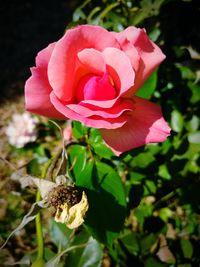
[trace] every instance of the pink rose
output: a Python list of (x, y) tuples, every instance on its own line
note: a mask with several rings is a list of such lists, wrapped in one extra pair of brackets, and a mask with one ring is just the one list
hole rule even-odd
[(160, 108), (156, 105), (144, 99), (135, 96), (135, 94), (144, 82), (155, 69), (165, 58), (165, 56), (156, 44), (151, 41), (146, 34), (145, 30), (136, 28), (132, 26), (119, 33), (110, 32), (99, 26), (82, 25), (66, 31), (65, 35), (59, 40), (41, 51), (36, 58), (36, 67), (31, 68), (32, 75), (27, 81), (25, 87), (26, 109), (31, 112), (53, 118), (58, 119), (65, 119), (78, 120), (88, 126), (100, 129), (101, 135), (108, 146), (118, 155), (127, 150), (149, 143), (160, 142), (164, 141), (170, 133), (170, 129), (162, 116)]

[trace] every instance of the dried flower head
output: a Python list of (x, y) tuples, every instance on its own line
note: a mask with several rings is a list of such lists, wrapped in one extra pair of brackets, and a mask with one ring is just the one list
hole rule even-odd
[(66, 202), (63, 204), (59, 205), (56, 211), (55, 220), (55, 221), (59, 222), (64, 223), (66, 224), (68, 228), (73, 229), (79, 227), (84, 221), (84, 217), (89, 207), (87, 197), (84, 191), (82, 193), (82, 197), (80, 202), (72, 206), (70, 205)]
[(9, 143), (14, 146), (18, 148), (20, 148), (24, 147), (27, 143), (35, 141), (37, 137), (36, 128), (37, 122), (38, 124), (38, 120), (36, 117), (32, 117), (29, 113), (26, 112), (22, 114), (13, 114), (12, 119), (12, 120), (6, 129), (5, 132), (8, 138)]
[(49, 193), (48, 198), (48, 203), (56, 209), (60, 206), (66, 203), (67, 203), (69, 207), (73, 206), (79, 202), (81, 201), (81, 192), (76, 189), (72, 186), (60, 185), (56, 187)]
[(55, 210), (55, 221), (65, 223), (68, 228), (73, 229), (78, 227), (84, 222), (84, 218), (87, 211), (89, 207), (88, 201), (85, 191), (81, 192), (78, 188), (69, 183), (64, 175), (57, 176), (55, 179), (55, 183), (44, 179), (41, 179), (27, 175), (28, 176), (21, 176), (17, 173), (12, 174), (12, 180), (18, 180), (23, 188), (29, 186), (35, 185), (39, 189), (42, 199), (42, 203), (40, 203), (40, 206), (45, 207), (52, 206)]
[(88, 209), (88, 204), (87, 197), (84, 191), (82, 193), (77, 189), (73, 186), (69, 186), (61, 184), (51, 190), (48, 195), (48, 201), (49, 205), (54, 207), (56, 211), (55, 217), (55, 221), (59, 222), (64, 223), (66, 224), (68, 228), (72, 229), (76, 228), (81, 225), (84, 221), (84, 217), (86, 212)]

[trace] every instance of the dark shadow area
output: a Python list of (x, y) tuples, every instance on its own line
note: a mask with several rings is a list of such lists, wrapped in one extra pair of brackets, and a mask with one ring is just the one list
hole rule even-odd
[(165, 225), (165, 223), (158, 217), (151, 216), (151, 217), (146, 218), (144, 224), (144, 231), (147, 231), (149, 233), (157, 233), (161, 231), (161, 230)]
[(1, 95), (0, 100), (11, 98), (20, 94), (23, 93), (24, 82), (30, 75), (29, 67), (33, 66), (35, 62), (35, 57), (38, 52), (50, 43), (55, 41), (61, 37), (67, 25), (71, 20), (72, 16), (72, 12), (77, 4), (78, 1), (70, 1), (62, 0), (58, 1), (54, 0), (34, 1), (27, 0), (17, 1), (9, 0), (7, 1), (1, 1), (0, 8), (0, 34), (1, 38), (0, 45), (1, 54), (0, 67), (0, 71), (1, 75), (0, 82)]
[(117, 203), (116, 199), (110, 194), (101, 188), (99, 192), (91, 190), (85, 189), (84, 187), (84, 192), (85, 190), (89, 201), (89, 208), (85, 221), (86, 225), (90, 227), (94, 230), (95, 228), (95, 234), (98, 239), (102, 242), (106, 242), (106, 244), (108, 239), (109, 239), (108, 235), (110, 232), (117, 233), (122, 229), (124, 222), (126, 208), (122, 206)]
[(163, 35), (164, 35), (166, 51), (169, 57), (170, 47), (172, 50), (175, 45), (182, 46), (192, 45), (198, 52), (200, 48), (199, 46), (200, 42), (200, 26), (199, 19), (200, 15), (199, 0), (194, 0), (192, 1), (170, 1), (162, 6), (161, 11), (159, 17), (161, 23), (161, 27)]
[(143, 185), (141, 184), (136, 185), (132, 186), (129, 192), (129, 198), (128, 196), (129, 200), (127, 209), (130, 210), (137, 207), (140, 203), (143, 193), (144, 189), (143, 191)]

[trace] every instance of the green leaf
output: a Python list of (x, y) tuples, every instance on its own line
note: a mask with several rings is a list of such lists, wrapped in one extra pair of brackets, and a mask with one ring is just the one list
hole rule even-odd
[(190, 88), (192, 95), (190, 99), (190, 102), (193, 104), (195, 104), (199, 102), (200, 100), (200, 86), (199, 84), (195, 84), (195, 83), (190, 81), (188, 84), (189, 89)]
[(167, 265), (165, 264), (163, 264), (152, 257), (150, 257), (146, 259), (144, 263), (144, 266), (147, 267), (163, 267)]
[(141, 182), (145, 177), (143, 174), (136, 172), (130, 172), (130, 183), (133, 184), (137, 184)]
[(156, 192), (156, 188), (157, 189), (155, 184), (154, 181), (150, 180), (146, 180), (145, 182), (145, 186), (144, 190), (145, 188), (144, 195), (154, 194)]
[(130, 253), (134, 255), (137, 255), (140, 249), (138, 241), (138, 235), (136, 233), (132, 232), (127, 232), (126, 234), (121, 237), (120, 238), (121, 241), (128, 251)]
[(94, 239), (91, 236), (90, 238), (87, 245), (84, 250), (80, 258), (79, 263), (77, 266), (78, 267), (96, 267), (101, 266), (102, 257), (103, 255), (102, 250), (99, 243)]
[(145, 153), (140, 153), (140, 154), (134, 157), (131, 163), (132, 168), (133, 167), (136, 167), (145, 168), (155, 161), (155, 159), (153, 155), (151, 154), (153, 153), (147, 152), (143, 152)]
[(125, 217), (125, 212), (126, 202), (124, 189), (121, 180), (119, 176), (112, 167), (104, 163), (98, 162), (94, 165), (93, 161), (89, 161), (87, 164), (86, 171), (82, 173), (76, 181), (76, 185), (85, 188), (86, 193), (88, 197), (89, 203), (89, 209), (86, 215), (85, 223), (90, 233), (96, 238), (102, 242), (106, 243), (111, 245), (113, 239), (117, 236), (123, 225)]
[(102, 158), (111, 159), (112, 156), (114, 156), (114, 154), (111, 150), (111, 149), (106, 146), (105, 144), (101, 143), (97, 144), (99, 143), (94, 143), (93, 146), (93, 148), (95, 152), (98, 156)]
[(175, 110), (173, 112), (172, 110), (171, 117), (171, 126), (173, 130), (174, 131), (178, 133), (182, 131), (184, 123), (184, 121), (182, 115), (179, 111)]
[(86, 165), (87, 157), (87, 151), (86, 147), (82, 146), (77, 144), (78, 145), (74, 145), (69, 148), (69, 157), (72, 168), (72, 172), (74, 176), (75, 177), (79, 177), (82, 172), (84, 169)]
[(81, 5), (76, 8), (73, 14), (73, 21), (76, 22), (80, 20), (81, 19), (85, 19), (86, 17), (86, 16), (83, 11), (82, 9), (86, 6), (87, 6), (87, 5), (90, 1), (91, 0), (87, 0), (85, 1), (84, 1)]
[(81, 171), (79, 173), (75, 178), (76, 178), (76, 186), (84, 187), (88, 189), (93, 189), (93, 187), (91, 183), (93, 172), (94, 165), (94, 161), (92, 160), (88, 160), (86, 164), (84, 169)]
[(135, 215), (140, 226), (142, 228), (146, 217), (147, 217), (152, 215), (152, 211), (153, 207), (152, 205), (142, 205), (141, 207), (141, 205), (134, 211), (134, 215)]
[(152, 30), (149, 34), (150, 39), (155, 42), (156, 42), (161, 33), (160, 29), (158, 28), (156, 28)]
[(79, 8), (78, 8), (74, 11), (73, 16), (73, 21), (76, 22), (80, 20), (81, 18), (84, 19), (86, 18), (86, 16), (83, 11)]
[(153, 93), (156, 88), (157, 82), (157, 70), (155, 70), (147, 80), (142, 86), (136, 94), (136, 96), (138, 96), (146, 99), (150, 99), (150, 97), (151, 97)]
[(171, 178), (171, 176), (168, 170), (166, 165), (163, 164), (159, 166), (159, 168), (158, 175), (163, 178), (167, 180), (170, 180)]
[(159, 215), (162, 220), (166, 222), (169, 221), (167, 220), (173, 216), (173, 212), (167, 207), (163, 207), (165, 208), (161, 208), (159, 212)]
[(88, 128), (78, 121), (73, 121), (72, 124), (72, 133), (73, 135), (77, 140), (84, 136), (87, 132)]
[(35, 159), (37, 158), (33, 159), (28, 163), (27, 168), (27, 172), (32, 175), (39, 176), (41, 172), (40, 169), (41, 166), (40, 165), (37, 159)]
[(64, 266), (71, 267), (75, 267), (73, 266), (80, 267), (100, 267), (101, 265), (103, 255), (101, 246), (100, 245), (96, 240), (91, 237), (90, 237), (85, 247), (77, 250), (73, 250), (69, 255), (66, 260), (66, 265)]
[(178, 63), (175, 64), (178, 69), (180, 70), (182, 78), (184, 79), (191, 80), (195, 80), (196, 76), (195, 78), (195, 74), (188, 66), (182, 65)]
[(102, 138), (98, 129), (91, 129), (90, 132), (89, 139), (89, 143), (92, 147), (94, 151), (98, 156), (102, 158), (111, 159), (111, 158), (114, 154), (111, 150), (111, 149), (106, 146)]
[(66, 248), (69, 244), (69, 237), (72, 231), (73, 230), (68, 229), (65, 224), (59, 223), (52, 219), (50, 222), (49, 229), (49, 231), (52, 242), (56, 244), (58, 248), (60, 245), (64, 248)]
[(193, 254), (193, 247), (191, 242), (190, 241), (190, 240), (182, 238), (180, 241), (181, 248), (183, 252), (184, 257), (187, 258), (191, 258)]
[(199, 119), (200, 118), (195, 115), (193, 115), (192, 118), (186, 125), (187, 130), (191, 132), (196, 131), (198, 130), (200, 122)]
[(190, 133), (188, 136), (188, 141), (191, 143), (196, 144), (200, 144), (200, 131), (195, 131), (197, 132)]
[(151, 248), (153, 247), (157, 240), (157, 236), (155, 234), (151, 233), (150, 234), (146, 236), (141, 239), (141, 251), (142, 255), (146, 255), (150, 253)]

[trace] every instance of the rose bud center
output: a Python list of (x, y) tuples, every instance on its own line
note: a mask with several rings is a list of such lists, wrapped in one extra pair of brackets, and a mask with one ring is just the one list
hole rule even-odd
[(105, 72), (103, 76), (97, 76), (90, 74), (83, 77), (80, 81), (78, 85), (77, 94), (77, 99), (78, 101), (85, 100), (108, 100), (112, 99), (116, 97), (116, 91), (110, 81), (109, 76), (107, 72)]

